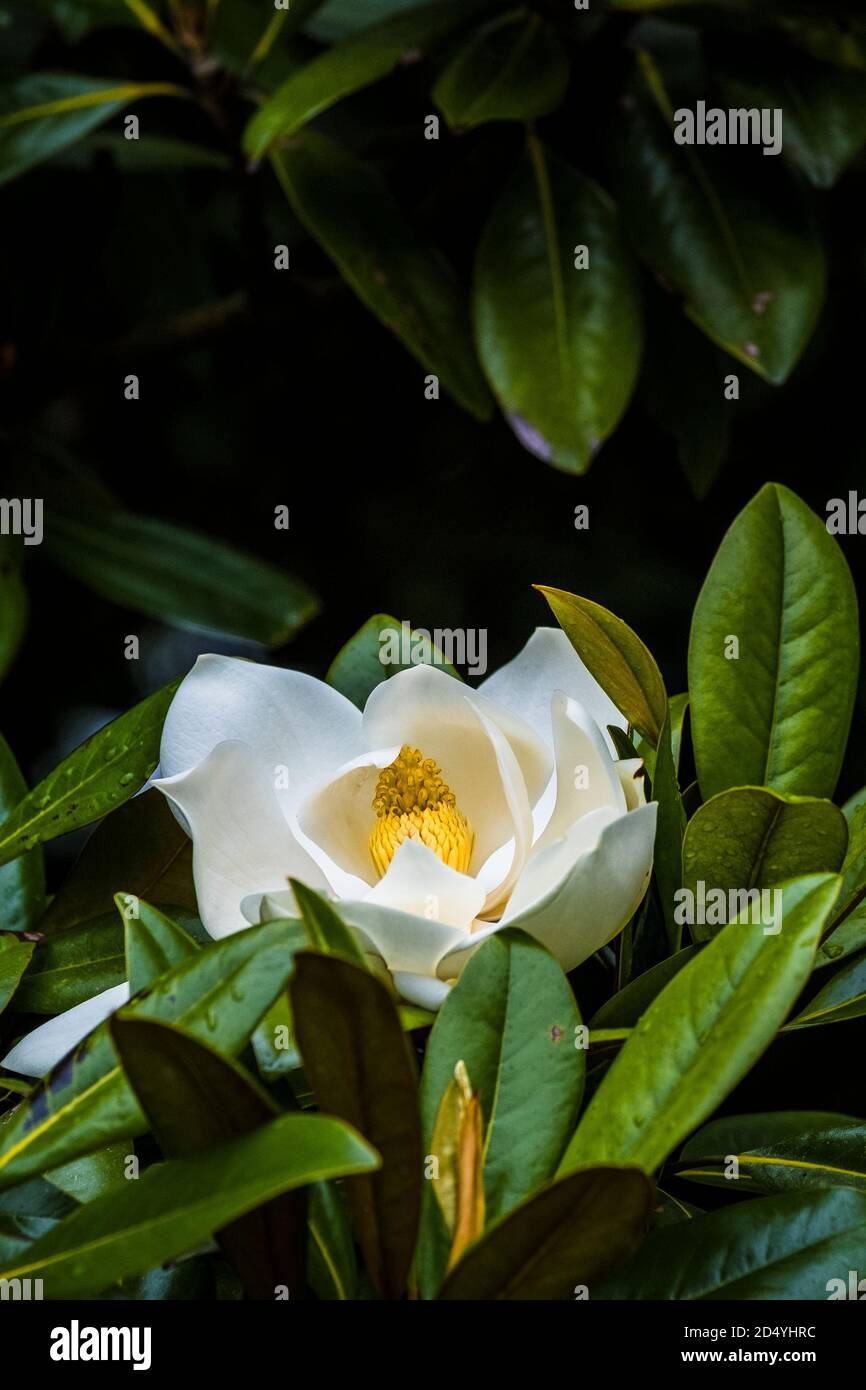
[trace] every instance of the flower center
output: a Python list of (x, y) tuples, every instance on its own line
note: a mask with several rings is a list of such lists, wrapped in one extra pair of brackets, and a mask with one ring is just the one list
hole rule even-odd
[(430, 848), (446, 865), (467, 874), (474, 841), (474, 833), (466, 819), (457, 807), (455, 796), (444, 781), (435, 760), (424, 758), (420, 750), (404, 745), (395, 760), (380, 772), (372, 804), (377, 816), (376, 825), (370, 837), (370, 848), (377, 873), (384, 876), (399, 845), (409, 838), (418, 840)]

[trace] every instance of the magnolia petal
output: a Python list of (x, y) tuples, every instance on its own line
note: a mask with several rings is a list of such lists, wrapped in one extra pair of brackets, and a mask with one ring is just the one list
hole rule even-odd
[(21, 1039), (2, 1060), (0, 1066), (23, 1075), (43, 1077), (91, 1032), (129, 999), (129, 984), (123, 983), (100, 993), (51, 1019)]
[(484, 904), (484, 890), (476, 880), (446, 865), (423, 843), (410, 839), (399, 846), (385, 875), (364, 899), (365, 903), (398, 910), (428, 920), (434, 920), (467, 932)]
[(450, 991), (451, 986), (443, 981), (429, 976), (412, 974), (404, 972), (396, 972), (393, 977), (395, 986), (402, 999), (421, 1008), (434, 1012), (438, 1011)]
[(625, 797), (628, 810), (632, 811), (646, 804), (646, 779), (644, 775), (644, 761), (641, 757), (619, 760), (615, 765)]
[(481, 683), (479, 692), (519, 715), (549, 746), (553, 746), (550, 698), (552, 690), (562, 691), (585, 707), (601, 730), (612, 752), (615, 747), (606, 732), (608, 724), (627, 729), (627, 721), (589, 671), (562, 630), (558, 628), (539, 627), (517, 656)]
[(364, 711), (364, 730), (371, 746), (410, 745), (435, 760), (476, 836), (471, 866), (472, 872), (515, 833), (509, 795), (503, 784), (500, 757), (490, 735), (491, 725), (505, 736), (518, 766), (531, 804), (545, 788), (553, 766), (547, 749), (523, 722), (473, 693), (464, 685), (433, 666), (420, 665), (398, 673), (372, 691)]
[(379, 879), (371, 854), (369, 842), (375, 823), (373, 804), (374, 794), (380, 771), (394, 761), (400, 750), (400, 744), (364, 754), (338, 769), (332, 778), (314, 790), (298, 808), (298, 824), (304, 835), (322, 850), (341, 869), (371, 886)]
[(577, 701), (557, 690), (550, 702), (556, 760), (556, 798), (550, 820), (536, 843), (536, 851), (564, 835), (576, 821), (607, 805), (618, 814), (625, 814), (628, 807), (621, 779), (606, 743), (590, 713)]
[(613, 938), (627, 923), (639, 905), (651, 878), (657, 804), (653, 802), (619, 818), (607, 808), (601, 808), (573, 826), (567, 835), (532, 857), (511, 899), (507, 913), (495, 927), (473, 934), (471, 947), (460, 945), (440, 958), (438, 973), (443, 980), (459, 972), (471, 952), (494, 930), (507, 926), (522, 929), (545, 945), (568, 972)]
[(511, 820), (512, 829), (510, 863), (504, 861), (498, 866), (502, 876), (484, 884), (486, 889), (483, 911), (489, 913), (497, 910), (507, 898), (523, 869), (532, 844), (533, 832), (532, 810), (518, 763), (510, 743), (496, 725), (480, 708), (475, 712), (486, 729), (495, 754)]
[(381, 957), (390, 971), (435, 977), (439, 960), (448, 951), (467, 940), (466, 932), (438, 921), (365, 901), (346, 901), (339, 904), (340, 915), (357, 930), (365, 950)]
[(313, 786), (363, 750), (360, 712), (349, 700), (328, 685), (303, 673), (218, 655), (202, 655), (181, 684), (166, 716), (161, 747), (161, 772), (169, 779), (198, 765), (222, 742), (240, 741), (255, 749), (268, 769), (282, 808), (289, 814)]
[(201, 918), (211, 937), (223, 937), (247, 926), (240, 906), (247, 894), (286, 889), (288, 877), (297, 877), (315, 889), (328, 888), (325, 876), (294, 835), (281, 810), (274, 788), (270, 763), (246, 744), (228, 741), (217, 745), (198, 766), (177, 776), (155, 780), (155, 784), (181, 812), (190, 827), (193, 844), (193, 873)]

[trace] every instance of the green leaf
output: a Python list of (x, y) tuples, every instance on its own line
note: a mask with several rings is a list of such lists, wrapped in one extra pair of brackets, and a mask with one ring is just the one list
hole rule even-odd
[[(784, 794), (832, 797), (844, 753), (853, 705), (859, 661), (859, 636), (856, 594), (844, 555), (817, 516), (793, 493), (779, 484), (767, 484), (737, 517), (724, 538), (701, 591), (693, 616), (689, 653), (689, 685), (693, 747), (703, 800), (734, 786), (767, 786)], [(738, 640), (738, 658), (727, 659), (733, 636)]]
[[(40, 923), (40, 932), (55, 932), (113, 911), (115, 893), (122, 889), (139, 897), (148, 897), (190, 842), (172, 813), (165, 797), (154, 787), (125, 803), (96, 827)], [(175, 901), (159, 897), (156, 901)]]
[(12, 536), (0, 535), (0, 681), (6, 674), (14, 660), (26, 630), (29, 610), (28, 600), (21, 573), (21, 561), (20, 550)]
[(655, 747), (658, 743), (666, 716), (667, 698), (663, 681), (654, 658), (639, 637), (620, 619), (603, 607), (589, 600), (558, 589), (537, 585), (581, 659), (623, 715)]
[(811, 335), (823, 301), (826, 276), (825, 257), (809, 220), (778, 171), (761, 168), (760, 197), (748, 189), (742, 177), (731, 178), (726, 150), (677, 144), (673, 138), (674, 106), (690, 105), (691, 93), (673, 103), (652, 56), (640, 53), (637, 76), (627, 95), (616, 144), (619, 194), (623, 218), (640, 256), (681, 296), (687, 314), (709, 338), (749, 368), (776, 385), (786, 380)]
[(733, 108), (781, 110), (784, 136), (781, 153), (818, 188), (829, 189), (866, 142), (866, 77), (860, 72), (835, 70), (823, 63), (800, 58), (784, 48), (775, 63), (768, 52), (743, 53), (740, 45), (735, 53), (710, 51), (710, 67), (714, 82), (718, 85), (726, 104)]
[(175, 679), (88, 738), (24, 798), (0, 827), (0, 864), (6, 863), (43, 842), (94, 821), (131, 798), (153, 772), (158, 763), (161, 732), (167, 710), (181, 678)]
[(121, 1191), (102, 1196), (80, 1208), (31, 1245), (19, 1261), (0, 1270), (0, 1278), (42, 1278), (51, 1299), (78, 1298), (98, 1291), (121, 1279), (139, 1274), (195, 1248), (209, 1235), (282, 1194), (321, 1179), (373, 1171), (379, 1161), (374, 1151), (355, 1133), (338, 1120), (305, 1114), (286, 1114), (252, 1132), (224, 1142), (205, 1152), (155, 1165)]
[[(469, 960), (440, 1010), (428, 1041), (420, 1094), (425, 1153), (429, 1153), (439, 1106), (459, 1061), (464, 1062), (473, 1091), (479, 1092), (485, 1133), (483, 1178), (487, 1219), (498, 1219), (552, 1176), (574, 1126), (583, 1090), (586, 1059), (577, 1031), (581, 1019), (574, 998), (559, 965), (542, 946), (518, 930), (505, 929), (491, 936)], [(424, 1297), (433, 1297), (443, 1274), (447, 1247), (440, 1248), (443, 1226), (431, 1187), (425, 1190), (423, 1230), (423, 1260), (419, 1271)]]
[(836, 972), (830, 980), (788, 1024), (786, 1031), (855, 1019), (866, 1015), (866, 952), (850, 960)]
[(564, 98), (569, 76), (569, 58), (554, 30), (537, 15), (519, 11), (500, 16), (478, 30), (458, 52), (440, 76), (433, 90), (433, 99), (452, 128), (468, 129), (493, 121), (532, 121), (556, 109)]
[(319, 601), (307, 586), (269, 563), (220, 541), (156, 518), (121, 511), (68, 515), (53, 509), (46, 535), (47, 549), (54, 560), (84, 584), (111, 601), (166, 623), (240, 636), (275, 647), (284, 644), (319, 611)]
[(671, 980), (644, 1013), (596, 1091), (565, 1154), (560, 1173), (586, 1164), (612, 1161), (635, 1163), (652, 1173), (680, 1141), (715, 1109), (769, 1045), (810, 973), (822, 926), (832, 908), (840, 884), (835, 876), (815, 875), (790, 882), (782, 888), (782, 929), (775, 936), (748, 922), (732, 921)]
[(289, 883), (295, 897), (312, 949), (322, 954), (338, 956), (368, 971), (369, 964), (356, 936), (326, 899), (297, 880), (290, 878)]
[(672, 951), (678, 951), (681, 943), (682, 930), (675, 913), (676, 894), (682, 884), (683, 872), (682, 849), (686, 820), (675, 766), (670, 712), (668, 712), (659, 738), (657, 754), (653, 767), (652, 796), (658, 805), (656, 834), (654, 848), (654, 870), (662, 906), (668, 943)]
[(653, 1197), (652, 1185), (639, 1169), (609, 1166), (588, 1169), (548, 1186), (508, 1214), (471, 1247), (446, 1280), (439, 1297), (446, 1300), (537, 1300), (574, 1298), (575, 1286), (584, 1286), (593, 1293), (597, 1280), (628, 1257), (639, 1243), (649, 1221)]
[[(641, 355), (642, 321), (633, 268), (613, 202), (599, 185), (551, 155), (530, 135), (526, 155), (492, 211), (477, 250), (473, 295), (475, 337), (484, 371), (509, 423), (522, 444), (538, 457), (572, 474), (585, 472), (598, 448), (617, 426), (632, 394)], [(588, 248), (589, 267), (576, 268), (577, 247)]]
[(357, 1284), (357, 1262), (347, 1208), (342, 1191), (336, 1184), (320, 1183), (311, 1188), (308, 1224), (307, 1274), (309, 1285), (320, 1299), (345, 1301), (355, 1298)]
[(621, 990), (597, 1010), (590, 1021), (592, 1033), (603, 1030), (633, 1027), (660, 992), (697, 953), (700, 948), (696, 946), (689, 946), (671, 955), (632, 980)]
[[(787, 879), (809, 873), (836, 872), (842, 863), (848, 838), (847, 826), (842, 812), (829, 801), (803, 797), (787, 797), (760, 787), (741, 787), (722, 792), (704, 803), (689, 822), (683, 844), (683, 887), (695, 895), (701, 882), (707, 895), (714, 890), (744, 894), (772, 887)], [(716, 924), (694, 922), (693, 934), (697, 940), (707, 940), (720, 929)]]
[[(125, 1013), (172, 1022), (232, 1057), (246, 1045), (260, 1019), (286, 985), (295, 953), (307, 943), (301, 925), (285, 920), (250, 928), (211, 945), (161, 978), (157, 985), (132, 1000)], [(0, 1140), (0, 1189), (122, 1138), (133, 1138), (145, 1131), (147, 1122), (127, 1083), (111, 1043), (107, 1025), (103, 1024), (55, 1067), (2, 1132)]]
[[(111, 1022), (112, 1037), (125, 1072), (165, 1157), (180, 1158), (205, 1152), (221, 1142), (257, 1130), (274, 1118), (279, 1109), (242, 1067), (167, 1022), (119, 1016)], [(272, 1301), (279, 1286), (297, 1290), (302, 1278), (304, 1204), (288, 1193), (218, 1231), (219, 1243), (240, 1275), (248, 1297)]]
[(149, 987), (169, 971), (189, 960), (199, 952), (199, 946), (178, 924), (156, 909), (133, 895), (118, 893), (114, 900), (124, 926), (124, 946), (127, 978), (132, 996)]
[(488, 418), (492, 406), (473, 348), (462, 291), (451, 269), (437, 250), (427, 246), (408, 222), (380, 175), (322, 135), (307, 131), (271, 156), (275, 171), (285, 195), (299, 220), (329, 255), (348, 284), (373, 313), (397, 335), (411, 354), (440, 379), (461, 405), (481, 419)]
[[(34, 929), (44, 910), (46, 894), (44, 860), (42, 848), (36, 848), (28, 854), (0, 868), (0, 929), (12, 932), (24, 932)], [(4, 822), (27, 795), (27, 785), (7, 741), (0, 734), (0, 817)]]
[(76, 75), (40, 73), (31, 74), (4, 85), (0, 91), (0, 183), (6, 182), (79, 140), (116, 113), (145, 96), (188, 96), (186, 89), (167, 82), (119, 82)]
[[(445, 659), (440, 649), (433, 643), (429, 634), (412, 628), (387, 614), (376, 614), (365, 622), (340, 650), (329, 668), (326, 680), (362, 710), (372, 690), (390, 676), (421, 663), (436, 665), (459, 680), (458, 672)], [(399, 641), (401, 658), (405, 654), (408, 660), (392, 662), (388, 657), (392, 646), (392, 633)]]
[[(841, 1115), (818, 1112), (781, 1112), (770, 1114), (728, 1116), (710, 1123), (688, 1141), (680, 1154), (676, 1177), (747, 1192), (778, 1192), (817, 1187), (846, 1186), (866, 1190), (866, 1122)], [(731, 1156), (737, 1159), (738, 1173), (736, 1179), (726, 1176)]]
[(22, 982), (16, 998), (16, 1009), (37, 1014), (59, 1014), (84, 1002), (100, 992), (123, 983), (126, 978), (122, 927), (114, 912), (79, 924), (39, 943), (29, 969)]
[(475, 0), (457, 0), (453, 3), (430, 4), (388, 19), (320, 55), (293, 74), (258, 110), (247, 125), (243, 138), (243, 148), (250, 159), (259, 161), (279, 139), (293, 134), (314, 117), (340, 100), (384, 77), (407, 60), (417, 61), (430, 46), (490, 6)]
[(4, 1009), (15, 994), (22, 976), (29, 963), (34, 947), (33, 943), (19, 940), (10, 935), (0, 935), (0, 1013)]
[(598, 1299), (703, 1300), (826, 1300), (833, 1278), (846, 1285), (848, 1271), (858, 1269), (866, 1236), (866, 1194), (843, 1188), (821, 1191), (792, 1192), (745, 1202), (666, 1228), (650, 1236), (630, 1263), (592, 1294)]
[(405, 1288), (417, 1236), (421, 1196), (422, 1154), (414, 1062), (392, 1000), (384, 986), (368, 971), (335, 956), (322, 956), (300, 953), (289, 989), (296, 1033), (305, 1068), (320, 1108), (349, 1122), (382, 1153), (382, 1169), (373, 1176), (365, 1175), (347, 1184), (346, 1191), (359, 1243), (373, 1284), (384, 1297), (398, 1298)]

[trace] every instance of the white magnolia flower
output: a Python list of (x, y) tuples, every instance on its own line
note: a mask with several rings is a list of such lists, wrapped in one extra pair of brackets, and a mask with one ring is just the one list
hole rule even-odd
[[(569, 971), (614, 937), (630, 919), (649, 885), (657, 805), (645, 802), (639, 759), (615, 761), (606, 725), (627, 723), (583, 664), (560, 629), (538, 629), (519, 655), (473, 690), (436, 667), (419, 664), (376, 686), (362, 712), (335, 690), (309, 675), (219, 656), (202, 656), (181, 685), (166, 717), (158, 785), (192, 837), (194, 878), (202, 921), (212, 937), (221, 937), (262, 920), (296, 913), (289, 877), (335, 898), (376, 968), (388, 971), (402, 999), (436, 1010), (473, 950), (502, 925), (519, 927), (542, 942)], [(21, 1071), (30, 1047), (69, 1014), (32, 1033), (5, 1061)], [(109, 990), (104, 1012), (117, 1007), (123, 996)]]

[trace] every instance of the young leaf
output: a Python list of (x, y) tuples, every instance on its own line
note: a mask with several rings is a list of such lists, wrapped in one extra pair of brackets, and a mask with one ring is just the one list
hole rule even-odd
[(478, 245), (473, 292), (475, 338), (483, 368), (508, 422), (522, 444), (539, 458), (571, 473), (584, 473), (599, 447), (615, 428), (625, 410), (635, 383), (641, 353), (642, 321), (633, 268), (613, 203), (598, 185), (550, 154), (530, 135), (527, 154), (495, 206)]
[(793, 492), (778, 484), (767, 484), (737, 517), (724, 538), (698, 598), (693, 617), (689, 651), (689, 685), (692, 734), (698, 777), (704, 801), (730, 787), (766, 786), (780, 793), (830, 798), (833, 793), (848, 737), (859, 664), (859, 632), (856, 594), (848, 567), (839, 547), (819, 519)]
[(653, 1172), (677, 1144), (715, 1109), (768, 1046), (808, 977), (821, 931), (838, 892), (839, 880), (832, 875), (817, 875), (792, 881), (782, 888), (782, 928), (775, 935), (747, 922), (732, 921), (673, 978), (644, 1013), (605, 1076), (583, 1116), (560, 1167), (560, 1174), (590, 1163), (629, 1162)]
[(558, 589), (537, 585), (581, 659), (623, 715), (655, 747), (658, 742), (665, 719), (667, 703), (665, 687), (656, 662), (645, 645), (627, 624), (603, 607), (589, 600)]

